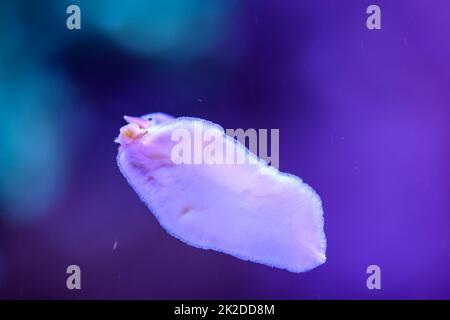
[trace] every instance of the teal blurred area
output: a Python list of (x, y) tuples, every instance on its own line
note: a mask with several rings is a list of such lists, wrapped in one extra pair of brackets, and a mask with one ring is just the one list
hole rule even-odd
[(65, 129), (64, 117), (69, 116), (72, 108), (69, 102), (70, 89), (65, 83), (65, 79), (52, 67), (46, 66), (45, 50), (41, 50), (40, 45), (33, 46), (31, 41), (35, 32), (27, 18), (27, 7), (24, 3), (8, 1), (0, 4), (0, 76), (0, 186), (1, 214), (10, 220), (25, 222), (49, 211), (63, 191), (67, 175), (67, 158), (68, 150), (63, 133)]
[(212, 50), (226, 27), (226, 22), (229, 12), (236, 1), (182, 0), (131, 0), (127, 2), (125, 8), (122, 0), (101, 0), (95, 1), (83, 0), (77, 2), (83, 9), (83, 19), (88, 23), (88, 27), (93, 26), (127, 48), (149, 55), (159, 59), (178, 63), (201, 58), (208, 54), (208, 50)]
[(9, 69), (8, 75), (1, 74), (2, 79), (8, 78), (0, 88), (1, 105), (0, 116), (0, 151), (0, 165), (1, 169), (0, 182), (0, 193), (6, 214), (22, 219), (48, 211), (61, 192), (64, 187), (67, 167), (67, 147), (64, 136), (64, 111), (71, 107), (65, 105), (64, 92), (67, 88), (50, 74), (31, 65), (26, 70), (14, 70), (14, 65), (8, 65), (1, 69)]
[(219, 35), (224, 32), (225, 21), (233, 5), (233, 0), (228, 2), (193, 0), (129, 0), (124, 7), (123, 1), (110, 0), (88, 1), (81, 0), (76, 3), (82, 8), (82, 31), (69, 32), (65, 27), (67, 3), (59, 1), (34, 2), (26, 1), (1, 1), (0, 7), (0, 191), (1, 215), (9, 221), (27, 222), (50, 211), (64, 192), (70, 175), (70, 159), (77, 147), (75, 140), (82, 141), (86, 131), (80, 129), (96, 119), (89, 105), (81, 103), (83, 92), (74, 92), (71, 75), (64, 66), (64, 53), (67, 48), (78, 47), (79, 43), (93, 36), (109, 42), (114, 46), (165, 64), (188, 64), (209, 54), (213, 50)]

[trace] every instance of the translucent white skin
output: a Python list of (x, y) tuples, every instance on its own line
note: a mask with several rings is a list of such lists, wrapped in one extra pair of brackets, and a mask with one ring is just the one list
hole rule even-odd
[[(296, 176), (280, 172), (275, 168), (269, 166), (238, 142), (226, 135), (221, 127), (213, 123), (197, 118), (176, 118), (160, 113), (137, 118), (125, 117), (129, 124), (121, 128), (121, 132), (116, 141), (121, 144), (117, 159), (119, 168), (129, 183), (156, 217), (162, 226), (169, 234), (194, 247), (219, 251), (242, 259), (296, 272), (307, 271), (325, 262), (326, 240), (323, 228), (323, 212), (320, 199), (313, 189)], [(193, 125), (200, 122), (203, 130), (211, 129), (217, 130), (224, 143), (236, 145), (237, 152), (244, 153), (255, 160), (253, 164), (175, 164), (171, 158), (171, 149), (179, 142), (170, 140), (173, 130), (183, 128), (189, 130), (193, 135)]]

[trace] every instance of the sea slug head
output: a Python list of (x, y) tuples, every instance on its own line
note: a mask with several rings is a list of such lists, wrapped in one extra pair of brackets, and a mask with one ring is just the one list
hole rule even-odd
[(119, 136), (116, 138), (115, 142), (116, 142), (123, 146), (131, 144), (135, 142), (147, 133), (146, 129), (141, 127), (136, 123), (130, 123), (126, 125), (121, 127), (120, 130)]
[(129, 123), (121, 127), (119, 135), (114, 141), (118, 143), (122, 146), (132, 144), (140, 140), (144, 136), (148, 133), (150, 128), (165, 122), (170, 121), (175, 118), (171, 116), (163, 113), (153, 113), (140, 117), (124, 116), (125, 121)]

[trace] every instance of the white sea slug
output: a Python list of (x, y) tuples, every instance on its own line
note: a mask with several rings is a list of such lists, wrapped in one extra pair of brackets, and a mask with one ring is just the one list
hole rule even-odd
[[(168, 233), (191, 246), (219, 251), (242, 259), (296, 272), (307, 271), (325, 262), (326, 241), (323, 226), (323, 212), (320, 199), (313, 189), (296, 176), (280, 172), (276, 168), (269, 166), (241, 144), (225, 134), (222, 127), (202, 119), (182, 117), (177, 119), (160, 112), (141, 117), (124, 117), (129, 124), (122, 127), (116, 142), (120, 143), (117, 161), (122, 174)], [(173, 158), (178, 153), (180, 133), (195, 135), (196, 127), (202, 129), (201, 134), (209, 136), (209, 141), (201, 142), (203, 161), (188, 163)], [(244, 156), (249, 160), (244, 163), (226, 163), (219, 161), (221, 156), (228, 157), (233, 150), (235, 157)], [(215, 147), (221, 144), (225, 147), (215, 151), (215, 155), (210, 152), (214, 140)], [(184, 156), (197, 152), (194, 147), (189, 150), (183, 150)]]

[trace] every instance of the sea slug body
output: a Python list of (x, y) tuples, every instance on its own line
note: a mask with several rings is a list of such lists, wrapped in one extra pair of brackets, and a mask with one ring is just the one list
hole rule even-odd
[[(308, 271), (324, 263), (326, 259), (326, 241), (324, 231), (322, 203), (316, 192), (299, 178), (269, 166), (241, 144), (225, 134), (221, 126), (205, 120), (185, 117), (177, 118), (161, 113), (156, 113), (141, 117), (124, 117), (128, 124), (122, 127), (116, 141), (120, 144), (117, 160), (120, 170), (132, 187), (169, 234), (194, 247), (219, 251), (246, 260), (294, 272)], [(174, 162), (174, 152), (179, 146), (179, 140), (174, 139), (174, 133), (188, 133), (193, 135), (199, 126), (203, 133), (214, 137), (214, 145), (223, 145), (222, 155), (207, 153), (212, 140), (202, 142), (202, 155), (212, 158), (225, 155), (232, 150), (238, 155), (250, 160), (243, 164), (230, 164), (217, 161), (203, 161), (199, 163)], [(196, 152), (194, 147), (189, 151)]]

